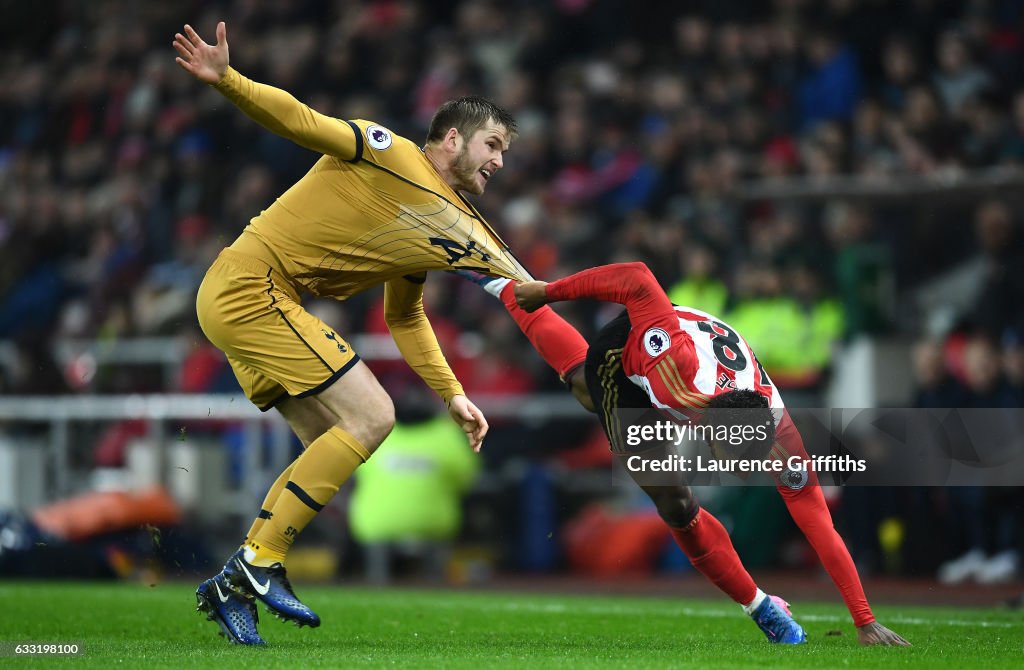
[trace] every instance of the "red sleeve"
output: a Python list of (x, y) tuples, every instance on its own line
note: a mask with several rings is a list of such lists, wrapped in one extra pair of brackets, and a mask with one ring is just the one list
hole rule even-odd
[[(855, 564), (843, 540), (836, 530), (816, 476), (813, 472), (808, 472), (809, 476), (801, 488), (794, 489), (782, 483), (777, 486), (791, 516), (809, 542), (840, 592), (856, 626), (863, 626), (876, 620), (867, 601)], [(804, 459), (808, 458), (798, 432), (786, 414), (779, 425), (777, 454), (784, 459), (795, 455)]]
[(627, 309), (632, 327), (641, 330), (666, 321), (674, 325), (673, 330), (679, 327), (672, 304), (650, 270), (641, 262), (606, 265), (585, 270), (548, 284), (545, 291), (550, 302), (586, 298), (623, 304)]

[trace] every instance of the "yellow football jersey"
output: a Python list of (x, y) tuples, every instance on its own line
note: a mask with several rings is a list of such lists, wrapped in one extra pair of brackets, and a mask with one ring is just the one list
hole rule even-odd
[(343, 299), (370, 287), (404, 275), (416, 275), (425, 271), (463, 268), (524, 281), (533, 279), (474, 207), (464, 197), (446, 184), (417, 145), (377, 124), (364, 120), (345, 121), (319, 114), (280, 89), (253, 82), (232, 69), (216, 87), (246, 113), (275, 132), (301, 145), (324, 154), (308, 173), (251, 222), (231, 248), (266, 261), (303, 292)]
[[(353, 358), (347, 343), (296, 304), (290, 321), (263, 323), (246, 312), (255, 292), (264, 300), (268, 287), (282, 289), (281, 296), (270, 295), (272, 306), (297, 301), (303, 292), (343, 299), (377, 284), (385, 284), (385, 320), (404, 359), (446, 401), (464, 392), (444, 358), (423, 309), (422, 286), (426, 270), (465, 268), (524, 281), (532, 278), (469, 202), (446, 184), (417, 145), (372, 122), (339, 120), (316, 112), (281, 89), (255, 82), (230, 69), (215, 88), (264, 128), (323, 155), (304, 177), (252, 221), (208, 273), (197, 304), (205, 333), (225, 351), (250, 398), (265, 410), (284, 393), (295, 396), (311, 393), (343, 371)], [(266, 281), (243, 282), (238, 272), (249, 273), (261, 263), (266, 266)], [(293, 335), (305, 341), (306, 360), (285, 349)], [(255, 313), (263, 314), (262, 302), (256, 302)], [(317, 342), (326, 352), (315, 351)]]

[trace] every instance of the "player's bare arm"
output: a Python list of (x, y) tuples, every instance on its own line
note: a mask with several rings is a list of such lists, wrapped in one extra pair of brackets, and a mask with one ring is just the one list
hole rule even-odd
[(517, 304), (524, 310), (528, 312), (534, 312), (549, 302), (546, 291), (547, 282), (539, 281), (532, 281), (518, 284), (514, 287), (514, 292)]

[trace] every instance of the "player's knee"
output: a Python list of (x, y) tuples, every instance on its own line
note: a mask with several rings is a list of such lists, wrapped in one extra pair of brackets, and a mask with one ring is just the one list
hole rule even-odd
[(389, 396), (385, 396), (384, 401), (379, 404), (372, 417), (369, 417), (369, 424), (368, 428), (375, 448), (384, 441), (393, 429), (396, 421), (394, 405)]
[(665, 491), (654, 500), (659, 514), (668, 525), (674, 528), (682, 528), (689, 524), (696, 516), (699, 511), (699, 503), (689, 487), (677, 487)]
[(390, 397), (386, 393), (382, 393), (377, 397), (366, 400), (365, 409), (358, 417), (345, 419), (336, 424), (350, 433), (372, 454), (390, 433), (395, 426), (395, 407)]

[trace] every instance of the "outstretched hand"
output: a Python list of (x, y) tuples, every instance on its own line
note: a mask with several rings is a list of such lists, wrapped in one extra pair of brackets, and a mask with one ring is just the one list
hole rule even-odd
[(533, 312), (548, 303), (546, 292), (547, 282), (539, 281), (531, 281), (518, 284), (514, 287), (514, 296), (519, 307), (528, 312)]
[(218, 22), (216, 29), (217, 44), (211, 46), (199, 37), (190, 25), (184, 25), (184, 34), (176, 33), (173, 45), (179, 54), (175, 60), (182, 68), (201, 81), (210, 84), (217, 84), (227, 72), (229, 61), (228, 45), (226, 37), (226, 26), (224, 22)]
[(860, 645), (865, 646), (913, 646), (899, 635), (877, 622), (873, 622), (857, 628), (857, 634)]
[(488, 430), (489, 426), (482, 412), (465, 396), (457, 395), (452, 398), (449, 404), (449, 412), (454, 421), (466, 432), (470, 445), (474, 452), (479, 452), (482, 446), (483, 440)]

